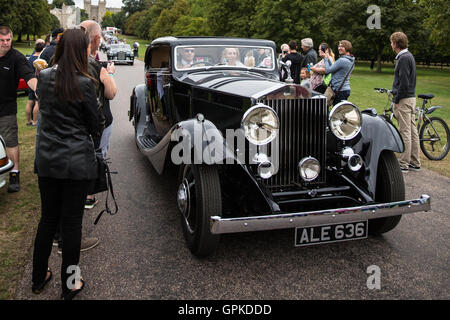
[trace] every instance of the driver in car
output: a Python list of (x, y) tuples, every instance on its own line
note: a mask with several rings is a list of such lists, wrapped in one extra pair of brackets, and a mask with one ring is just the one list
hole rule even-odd
[(194, 63), (195, 49), (193, 48), (182, 48), (181, 47), (180, 52), (181, 59), (178, 61), (177, 66), (178, 69), (184, 69), (191, 68), (193, 63)]

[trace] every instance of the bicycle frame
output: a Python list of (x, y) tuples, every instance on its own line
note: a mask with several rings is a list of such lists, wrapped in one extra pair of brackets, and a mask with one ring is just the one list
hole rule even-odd
[[(419, 95), (419, 98), (423, 100), (422, 106), (416, 107), (416, 116), (415, 121), (417, 121), (417, 130), (419, 134), (420, 147), (427, 158), (431, 160), (440, 160), (446, 156), (447, 151), (441, 154), (442, 158), (435, 158), (425, 150), (425, 143), (430, 143), (434, 151), (434, 143), (439, 143), (439, 141), (446, 141), (448, 138), (448, 128), (444, 120), (438, 117), (429, 117), (427, 116), (443, 106), (433, 106), (426, 108), (430, 100), (426, 95)], [(384, 108), (383, 115), (385, 119), (391, 122), (394, 116), (394, 110), (393, 96), (392, 91), (384, 88), (374, 88), (376, 92), (382, 93), (386, 93), (388, 97), (387, 99), (387, 103)], [(441, 135), (435, 126), (435, 120), (439, 123), (443, 123), (445, 130), (443, 140)]]

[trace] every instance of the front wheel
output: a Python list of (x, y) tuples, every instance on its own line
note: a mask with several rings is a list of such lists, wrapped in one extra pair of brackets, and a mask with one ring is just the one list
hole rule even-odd
[[(405, 200), (405, 187), (402, 173), (397, 159), (392, 151), (384, 151), (380, 156), (378, 165), (376, 189), (376, 196), (375, 198), (376, 202), (381, 203), (392, 202)], [(369, 233), (372, 235), (379, 235), (387, 232), (395, 228), (399, 224), (402, 215), (369, 220)]]
[(222, 202), (220, 182), (217, 167), (205, 165), (185, 165), (180, 169), (179, 184), (177, 195), (178, 208), (181, 214), (181, 221), (183, 232), (187, 245), (192, 253), (197, 256), (205, 256), (212, 253), (216, 250), (221, 236), (210, 233), (210, 216), (221, 216), (222, 212)]
[(427, 158), (431, 160), (441, 160), (448, 154), (449, 150), (448, 140), (449, 134), (449, 129), (445, 121), (440, 118), (436, 117), (431, 117), (429, 120), (425, 121), (423, 125), (420, 130), (419, 136), (420, 142), (420, 146), (422, 151)]

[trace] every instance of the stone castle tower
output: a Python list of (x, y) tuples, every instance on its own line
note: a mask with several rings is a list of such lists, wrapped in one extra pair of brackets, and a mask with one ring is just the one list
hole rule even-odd
[(74, 27), (80, 23), (80, 9), (75, 6), (68, 6), (63, 3), (61, 9), (55, 8), (50, 11), (50, 13), (56, 16), (60, 22), (61, 26), (65, 29)]
[(110, 11), (111, 13), (115, 13), (119, 12), (122, 8), (112, 8), (106, 7), (106, 0), (100, 0), (98, 1), (98, 5), (94, 5), (92, 4), (92, 0), (84, 0), (84, 9), (88, 15), (90, 20), (94, 20), (100, 23), (101, 23), (102, 19), (106, 12), (106, 11)]

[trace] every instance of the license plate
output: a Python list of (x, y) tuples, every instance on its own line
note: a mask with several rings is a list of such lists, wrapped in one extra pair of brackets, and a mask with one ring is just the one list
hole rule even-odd
[(300, 227), (295, 229), (295, 246), (304, 246), (327, 243), (337, 242), (361, 239), (367, 238), (368, 230), (368, 220), (363, 221), (326, 225), (322, 225), (306, 227)]

